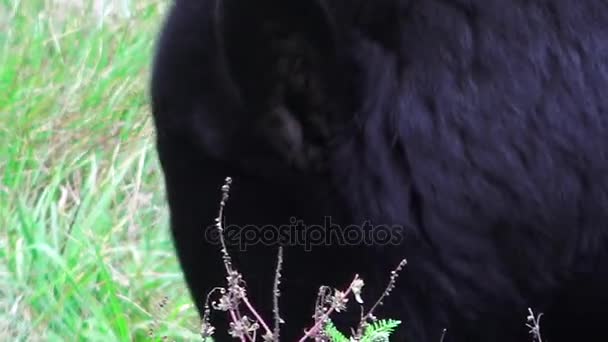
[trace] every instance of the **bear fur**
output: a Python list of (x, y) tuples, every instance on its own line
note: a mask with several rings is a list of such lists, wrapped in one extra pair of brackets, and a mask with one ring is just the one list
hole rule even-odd
[[(541, 332), (546, 341), (605, 341), (604, 323), (608, 322), (608, 2), (601, 0), (253, 0), (175, 0), (161, 31), (152, 70), (151, 97), (159, 157), (164, 174), (175, 248), (191, 293), (200, 311), (210, 289), (224, 285), (225, 273), (218, 244), (210, 230), (218, 213), (221, 186), (228, 175), (234, 180), (224, 217), (235, 233), (228, 246), (236, 267), (245, 275), (249, 296), (266, 320), (272, 321), (272, 289), (278, 244), (259, 235), (300, 220), (324, 234), (345, 232), (347, 226), (373, 233), (383, 231), (393, 237), (390, 242), (338, 239), (309, 246), (311, 241), (286, 244), (281, 291), (282, 341), (295, 341), (310, 324), (319, 285), (345, 288), (356, 273), (365, 279), (364, 297), (367, 308), (383, 291), (392, 270), (403, 257), (408, 260), (391, 295), (375, 315), (403, 321), (393, 341), (439, 342), (445, 328), (445, 341), (530, 341), (526, 320), (529, 307), (542, 314)], [(354, 327), (360, 314), (357, 307), (335, 317), (341, 327)], [(226, 317), (214, 315), (219, 342), (226, 340)], [(246, 227), (272, 227), (253, 230), (254, 241), (243, 246)]]

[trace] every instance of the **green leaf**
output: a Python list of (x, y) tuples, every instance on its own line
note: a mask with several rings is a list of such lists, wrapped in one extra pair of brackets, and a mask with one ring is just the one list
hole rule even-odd
[(349, 339), (337, 329), (331, 320), (325, 325), (325, 332), (332, 342), (349, 342)]
[(389, 319), (383, 319), (368, 325), (362, 338), (361, 342), (388, 342), (390, 336), (401, 323), (401, 321)]

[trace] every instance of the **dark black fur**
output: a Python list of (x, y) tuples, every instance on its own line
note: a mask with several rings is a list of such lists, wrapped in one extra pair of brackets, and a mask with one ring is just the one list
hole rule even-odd
[[(216, 218), (223, 177), (232, 176), (234, 182), (226, 214), (228, 224), (285, 224), (293, 216), (317, 224), (330, 215), (334, 224), (386, 224), (402, 226), (403, 241), (397, 246), (322, 246), (307, 252), (295, 245), (286, 249), (281, 301), (284, 341), (291, 341), (309, 324), (318, 285), (345, 286), (356, 272), (365, 277), (367, 306), (382, 292), (392, 268), (404, 257), (409, 260), (393, 293), (377, 315), (404, 321), (396, 341), (439, 341), (442, 329), (447, 328), (446, 341), (528, 341), (525, 318), (529, 306), (544, 314), (540, 324), (546, 341), (604, 341), (608, 336), (603, 327), (608, 318), (608, 1), (598, 0), (176, 0), (160, 37), (152, 78), (152, 99), (160, 158), (165, 176), (176, 248), (191, 292), (200, 309), (207, 291), (223, 283), (224, 272), (218, 246), (206, 240), (204, 230)], [(235, 263), (247, 279), (250, 296), (270, 322), (276, 247), (259, 244), (242, 253), (232, 246)], [(348, 324), (360, 313), (354, 306), (341, 323)]]

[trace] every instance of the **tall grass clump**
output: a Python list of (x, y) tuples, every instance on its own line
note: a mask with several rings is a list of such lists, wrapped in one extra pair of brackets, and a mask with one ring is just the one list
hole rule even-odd
[[(154, 41), (168, 1), (142, 0), (0, 0), (0, 341), (122, 341), (147, 340), (151, 325), (155, 334), (179, 340), (192, 337), (198, 323), (175, 258), (169, 236), (162, 180), (156, 158), (147, 95), (147, 79)], [(166, 296), (172, 304), (159, 311), (157, 303)]]

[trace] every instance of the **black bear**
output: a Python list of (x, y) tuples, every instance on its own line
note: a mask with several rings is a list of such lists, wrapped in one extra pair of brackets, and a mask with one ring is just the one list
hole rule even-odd
[[(174, 0), (158, 41), (151, 81), (151, 98), (157, 136), (157, 148), (165, 179), (175, 246), (188, 286), (200, 311), (208, 291), (224, 284), (225, 273), (217, 240), (209, 229), (218, 213), (220, 188), (226, 176), (234, 178), (225, 223), (234, 228), (227, 242), (237, 268), (243, 272), (252, 299), (262, 315), (272, 321), (272, 287), (278, 242), (286, 246), (281, 300), (282, 341), (294, 341), (310, 324), (319, 285), (344, 288), (356, 273), (365, 279), (364, 298), (368, 304), (382, 293), (390, 272), (403, 257), (408, 260), (390, 297), (376, 315), (404, 321), (394, 341), (439, 341), (446, 328), (445, 341), (530, 341), (526, 324), (527, 308), (543, 313), (540, 332), (547, 341), (605, 341), (604, 323), (608, 323), (608, 1), (592, 0)], [(352, 326), (360, 312), (355, 308), (337, 316), (343, 326)], [(218, 316), (218, 340), (226, 340), (226, 321)], [(303, 229), (290, 229), (303, 222)]]

